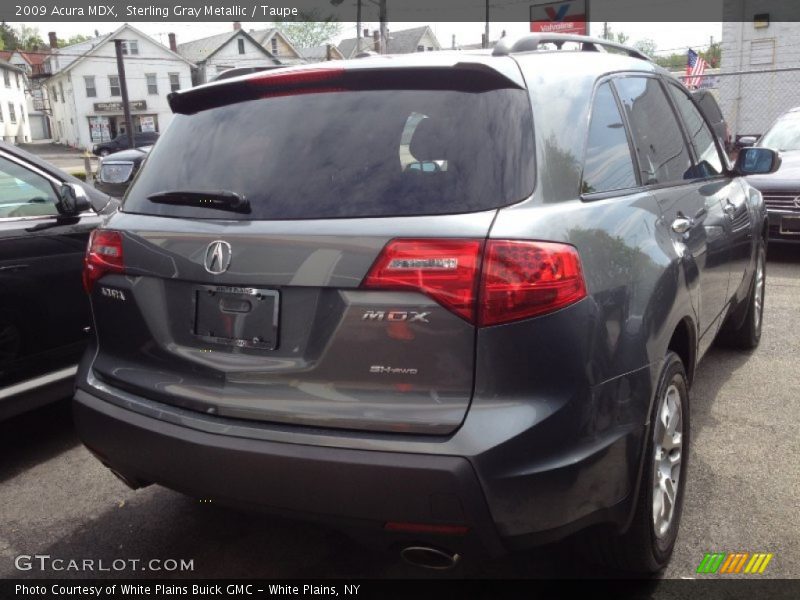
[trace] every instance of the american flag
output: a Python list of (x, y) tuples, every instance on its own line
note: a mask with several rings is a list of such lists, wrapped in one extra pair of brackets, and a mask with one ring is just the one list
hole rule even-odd
[(699, 87), (702, 81), (702, 77), (705, 70), (708, 65), (706, 61), (696, 52), (689, 48), (687, 59), (686, 76), (685, 83), (688, 88), (695, 88)]

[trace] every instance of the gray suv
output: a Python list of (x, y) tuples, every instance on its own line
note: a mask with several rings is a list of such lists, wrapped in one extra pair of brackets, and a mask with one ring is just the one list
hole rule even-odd
[(86, 253), (84, 281), (91, 297), (96, 336), (79, 369), (73, 412), (80, 437), (97, 458), (134, 489), (154, 482), (197, 497), (331, 523), (394, 548), (414, 564), (450, 567), (466, 552), (493, 554), (556, 540), (588, 528), (585, 545), (619, 567), (646, 573), (664, 568), (676, 543), (690, 439), (689, 388), (698, 362), (720, 332), (733, 345), (751, 349), (759, 343), (763, 307), (767, 218), (761, 196), (739, 176), (775, 170), (781, 158), (769, 148), (746, 149), (731, 166), (693, 99), (676, 79), (635, 51), (590, 38), (534, 35), (484, 51), (365, 58), (323, 66), (288, 68), (174, 92), (169, 98), (174, 117), (114, 215), (94, 233)]

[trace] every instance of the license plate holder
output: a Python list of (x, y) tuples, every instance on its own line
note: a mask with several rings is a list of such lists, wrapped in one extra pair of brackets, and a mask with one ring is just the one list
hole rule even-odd
[(194, 334), (205, 341), (243, 348), (274, 350), (278, 342), (279, 304), (280, 296), (278, 290), (224, 286), (199, 286), (195, 291), (195, 307)]
[(786, 235), (800, 235), (800, 217), (788, 216), (784, 216), (781, 218), (780, 229), (780, 233)]

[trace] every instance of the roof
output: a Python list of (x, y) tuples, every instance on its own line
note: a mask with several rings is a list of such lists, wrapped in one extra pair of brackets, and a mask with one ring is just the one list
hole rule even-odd
[(243, 32), (240, 30), (233, 30), (176, 45), (180, 55), (194, 63), (203, 62), (215, 53), (236, 35)]
[[(441, 46), (428, 25), (414, 28), (396, 31), (390, 31), (387, 46), (387, 52), (391, 54), (404, 54), (416, 52), (420, 41), (426, 33), (430, 35), (435, 42), (434, 46), (436, 50), (440, 50)], [(369, 37), (367, 38), (361, 37), (361, 48), (356, 49), (357, 38), (349, 38), (342, 40), (339, 44), (338, 48), (346, 58), (353, 58), (359, 51), (370, 50), (374, 50), (374, 40)]]
[(6, 61), (7, 60), (0, 59), (0, 68), (8, 70), (10, 70), (24, 74), (25, 72), (24, 70)]
[[(297, 48), (303, 58), (313, 61), (325, 61), (328, 57), (328, 44), (304, 48)], [(345, 57), (336, 46), (331, 44), (332, 59), (342, 59)]]
[(193, 63), (129, 24), (125, 23), (114, 31), (110, 33), (76, 44), (68, 46), (51, 51), (43, 60), (52, 57), (58, 57), (60, 66), (59, 70), (53, 72), (53, 75), (61, 74), (69, 70), (74, 66), (94, 53), (105, 43), (114, 39), (124, 30), (128, 29), (159, 47), (165, 52), (188, 64), (193, 67)]

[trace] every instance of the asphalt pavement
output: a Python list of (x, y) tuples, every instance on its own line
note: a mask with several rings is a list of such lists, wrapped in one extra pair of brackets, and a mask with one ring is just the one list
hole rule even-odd
[[(157, 486), (130, 492), (78, 443), (72, 426), (67, 402), (41, 409), (0, 424), (0, 577), (86, 577), (86, 573), (63, 571), (20, 571), (15, 568), (15, 556), (41, 554), (68, 559), (165, 558), (193, 560), (192, 572), (142, 573), (132, 569), (88, 574), (101, 577), (136, 576), (263, 578), (345, 577), (543, 577), (596, 575), (591, 566), (563, 558), (569, 550), (564, 544), (490, 561), (465, 560), (456, 570), (440, 575), (403, 564), (396, 556), (366, 549), (342, 534), (320, 526), (244, 512), (200, 502)], [(796, 517), (800, 490), (800, 384), (798, 380), (800, 348), (800, 245), (769, 248), (765, 322), (761, 346), (751, 354), (713, 348), (698, 368), (692, 395), (692, 443), (688, 489), (675, 556), (663, 576), (671, 578), (693, 578), (705, 552), (769, 552), (775, 555), (762, 577), (800, 578), (800, 520)]]

